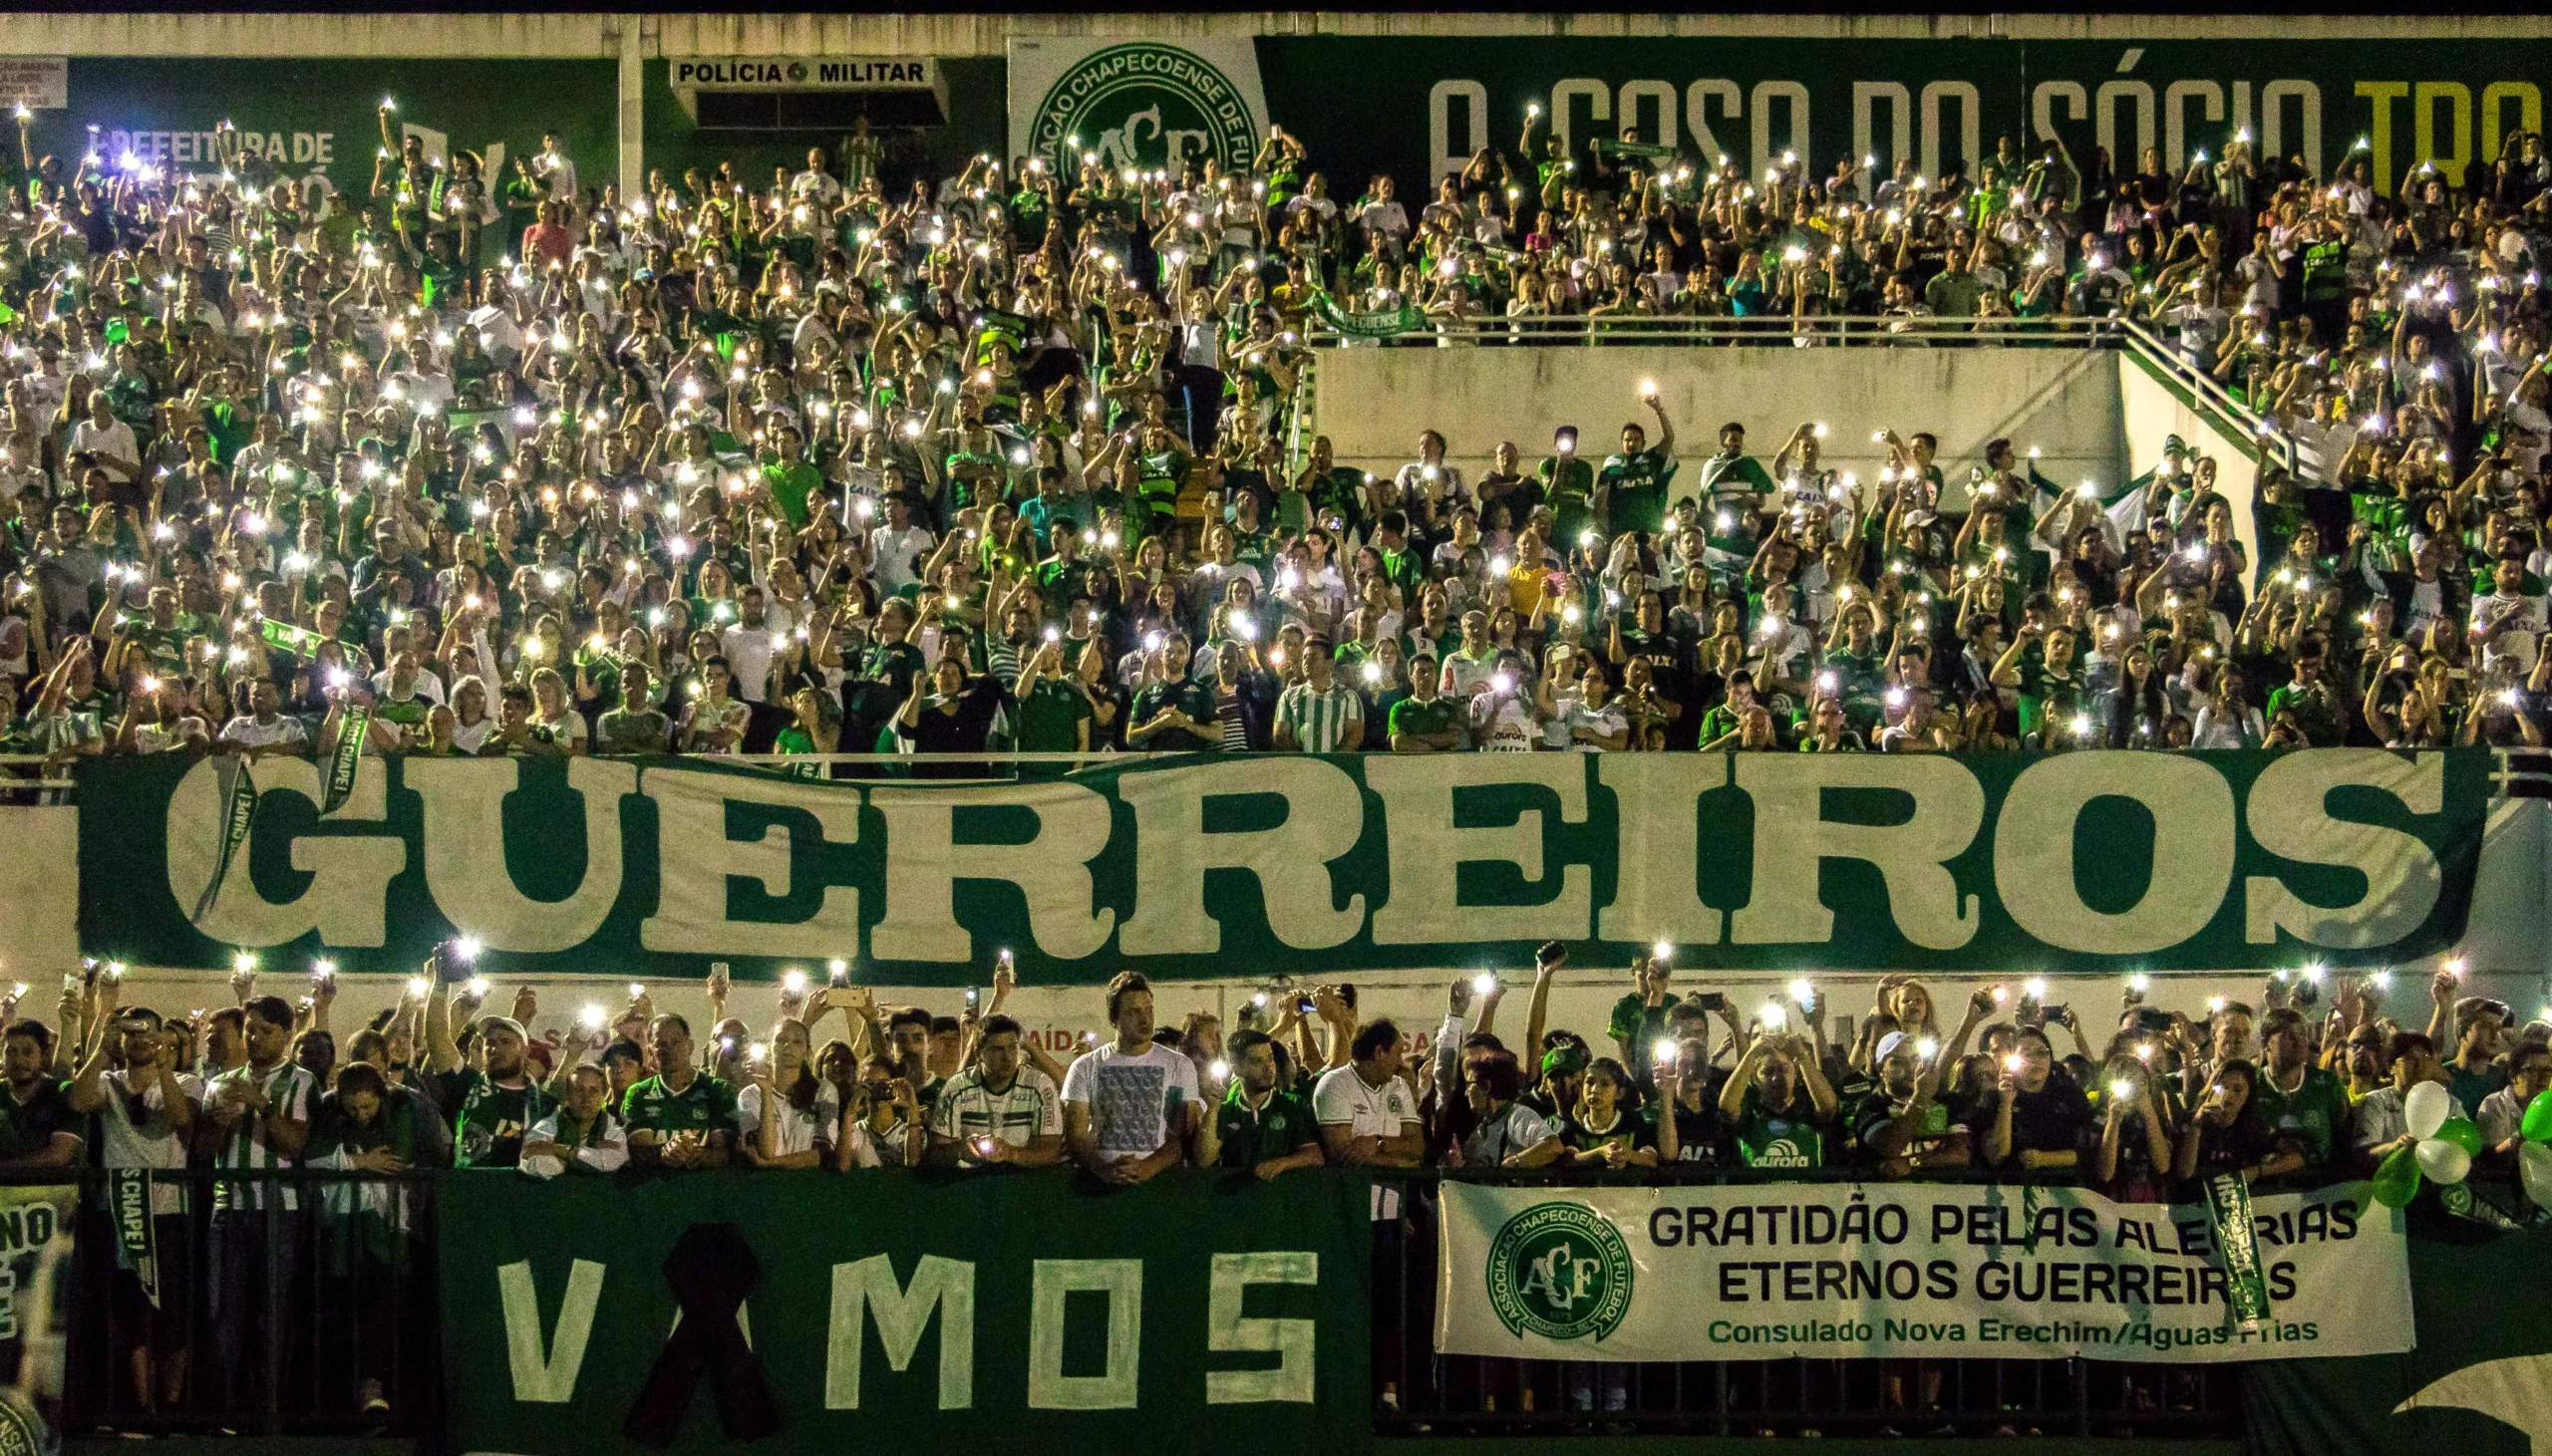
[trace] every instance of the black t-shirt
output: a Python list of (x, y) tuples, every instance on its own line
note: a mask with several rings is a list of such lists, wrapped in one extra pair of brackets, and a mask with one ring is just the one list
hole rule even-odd
[(0, 1088), (0, 1158), (17, 1159), (31, 1157), (46, 1151), (57, 1132), (83, 1133), (87, 1119), (72, 1109), (61, 1083), (50, 1076), (39, 1078), (22, 1102), (10, 1089)]
[(915, 723), (909, 733), (918, 752), (947, 752), (984, 751), (993, 722), (1004, 703), (1005, 693), (998, 681), (988, 676), (980, 678), (954, 701), (954, 712), (942, 712), (942, 700), (926, 699), (915, 715)]
[(2213, 1173), (2257, 1166), (2279, 1150), (2280, 1137), (2261, 1117), (2245, 1115), (2225, 1127), (2200, 1123), (2200, 1141), (2196, 1172), (2202, 1178)]
[(1590, 1126), (1574, 1115), (1560, 1119), (1560, 1133), (1563, 1144), (1573, 1152), (1582, 1152), (1619, 1144), (1633, 1151), (1656, 1148), (1655, 1128), (1637, 1108), (1624, 1104), (1617, 1104), (1610, 1122), (1601, 1128)]
[[(1866, 1165), (1876, 1166), (1883, 1158), (1871, 1145), (1873, 1137), (1897, 1118), (1900, 1109), (1897, 1099), (1880, 1087), (1871, 1086), (1852, 1105), (1847, 1124), (1855, 1152)], [(1927, 1152), (1963, 1125), (1946, 1103), (1936, 1099), (1928, 1105), (1913, 1139), (1898, 1156), (1915, 1156)]]
[(1716, 1165), (1727, 1161), (1728, 1128), (1718, 1106), (1720, 1087), (1717, 1080), (1707, 1078), (1699, 1108), (1688, 1106), (1679, 1098), (1671, 1105), (1679, 1145), (1677, 1163)]
[[(2051, 1152), (2081, 1149), (2091, 1118), (2087, 1102), (2080, 1090), (2069, 1081), (2053, 1076), (2037, 1091), (2015, 1091), (2011, 1153), (2016, 1156), (2023, 1151)], [(1973, 1126), (1990, 1127), (2001, 1111), (1989, 1098), (1981, 1101), (1975, 1113)], [(1981, 1165), (1986, 1162), (1985, 1138), (1976, 1140), (1976, 1159)]]

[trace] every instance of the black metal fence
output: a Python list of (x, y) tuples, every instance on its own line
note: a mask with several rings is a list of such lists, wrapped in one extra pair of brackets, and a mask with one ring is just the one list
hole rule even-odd
[[(69, 1432), (425, 1434), (440, 1424), (440, 1304), (433, 1235), (439, 1187), (433, 1174), (164, 1172), (139, 1190), (94, 1171), (84, 1175), (70, 1314), (65, 1420)], [(1797, 1358), (1637, 1364), (1441, 1355), (1434, 1351), (1438, 1182), (1430, 1174), (1377, 1184), (1372, 1353), (1375, 1432), (1396, 1437), (1552, 1433), (1770, 1436), (1922, 1435), (2222, 1438), (2238, 1433), (2241, 1368), (2066, 1360)], [(147, 1235), (133, 1216), (148, 1201)]]
[(441, 1383), (434, 1231), (437, 1186), (432, 1175), (288, 1171), (251, 1174), (180, 1170), (152, 1173), (146, 1182), (92, 1170), (82, 1179), (63, 1414), (69, 1432), (303, 1434), (427, 1431), (438, 1422)]

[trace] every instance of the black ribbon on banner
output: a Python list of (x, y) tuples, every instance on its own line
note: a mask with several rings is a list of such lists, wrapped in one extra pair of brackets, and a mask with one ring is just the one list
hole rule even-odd
[(680, 1306), (680, 1320), (654, 1363), (622, 1426), (625, 1437), (648, 1446), (667, 1447), (675, 1441), (698, 1384), (706, 1374), (724, 1432), (732, 1439), (752, 1441), (778, 1432), (782, 1423), (770, 1381), (742, 1329), (737, 1313), (759, 1278), (759, 1264), (750, 1246), (734, 1224), (695, 1224), (684, 1232), (666, 1258), (662, 1271)]

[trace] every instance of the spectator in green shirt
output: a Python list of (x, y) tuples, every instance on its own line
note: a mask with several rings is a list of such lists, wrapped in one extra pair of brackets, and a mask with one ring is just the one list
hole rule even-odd
[(2349, 718), (2336, 689), (2323, 675), (2328, 643), (2325, 637), (2315, 634), (2304, 637), (2297, 647), (2293, 661), (2294, 680), (2271, 691), (2265, 714), (2273, 728), (2283, 724), (2290, 733), (2301, 737), (2308, 746), (2334, 746), (2340, 743)]
[(1721, 1092), (1721, 1112), (1733, 1125), (1740, 1150), (1748, 1166), (1801, 1170), (1821, 1167), (1825, 1162), (1825, 1142), (1837, 1103), (1808, 1038), (1769, 1023), (1758, 1030)]
[(737, 1125), (737, 1099), (733, 1087), (695, 1065), (693, 1035), (685, 1018), (663, 1013), (650, 1025), (650, 1035), (660, 1073), (633, 1086), (623, 1099), (622, 1116), (628, 1127), (631, 1157), (639, 1167), (674, 1169), (726, 1167), (733, 1152)]
[(1079, 685), (1063, 673), (1061, 640), (1046, 640), (1030, 656), (1021, 671), (1014, 695), (1013, 731), (1017, 750), (1024, 752), (1089, 752), (1094, 713), (1089, 699)]
[(2266, 1057), (2251, 1093), (2271, 1130), (2292, 1140), (2302, 1150), (2307, 1168), (2318, 1169), (2331, 1164), (2335, 1150), (2348, 1146), (2350, 1107), (2345, 1088), (2334, 1073), (2313, 1063), (2309, 1029), (2301, 1013), (2288, 1006), (2268, 1011), (2260, 1029)]
[(1150, 652), (1144, 670), (1143, 685), (1134, 698), (1126, 735), (1129, 748), (1152, 751), (1200, 751), (1219, 746), (1217, 715), (1212, 693), (1188, 675), (1190, 643), (1183, 631), (1167, 634), (1159, 647)]
[(659, 753), (667, 750), (671, 728), (669, 717), (649, 702), (651, 672), (644, 662), (633, 659), (622, 665), (620, 674), (621, 698), (619, 706), (603, 714), (598, 723), (593, 751), (605, 755)]
[(1392, 705), (1389, 716), (1389, 746), (1395, 752), (1433, 752), (1455, 751), (1469, 746), (1463, 707), (1441, 696), (1437, 658), (1433, 653), (1422, 651), (1411, 658), (1410, 697)]
[(1234, 1080), (1209, 1125), (1215, 1143), (1206, 1160), (1228, 1169), (1247, 1169), (1259, 1180), (1270, 1180), (1296, 1169), (1320, 1167), (1324, 1162), (1318, 1125), (1305, 1098), (1283, 1088), (1286, 1058), (1282, 1047), (1265, 1032), (1253, 1028), (1238, 1031), (1227, 1048)]

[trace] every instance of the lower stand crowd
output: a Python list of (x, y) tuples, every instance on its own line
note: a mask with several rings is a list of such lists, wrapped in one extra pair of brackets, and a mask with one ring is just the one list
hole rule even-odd
[[(298, 1002), (260, 991), (252, 958), (230, 978), (236, 1005), (175, 1015), (126, 1003), (124, 966), (108, 962), (67, 980), (55, 1025), (16, 1015), (24, 987), (1, 1004), (0, 1178), (50, 1179), (90, 1165), (146, 1191), (152, 1218), (117, 1221), (125, 1243), (145, 1238), (154, 1279), (119, 1258), (101, 1318), (139, 1413), (254, 1408), (259, 1350), (346, 1390), (366, 1417), (391, 1417), (407, 1253), (424, 1227), (425, 1198), (392, 1176), (443, 1166), (578, 1178), (635, 1170), (1044, 1167), (1068, 1163), (1106, 1184), (1132, 1185), (1184, 1164), (1266, 1181), (1321, 1166), (1719, 1176), (1988, 1177), (2087, 1185), (2124, 1202), (2166, 1199), (2194, 1177), (2353, 1177), (2411, 1142), (2404, 1107), (2412, 1088), (2439, 1082), (2483, 1138), (2478, 1169), (2512, 1164), (2525, 1108), (2552, 1083), (2552, 1024), (2514, 1024), (2507, 1005), (2461, 994), (2459, 965), (2435, 973), (2424, 1023), (2390, 1013), (2391, 974), (2274, 973), (2258, 1006), (2222, 997), (2189, 1012), (2150, 1005), (2146, 978), (2131, 978), (2113, 1016), (2053, 1001), (2047, 982), (1982, 986), (1944, 1012), (1921, 981), (1889, 975), (1844, 1044), (1829, 1040), (1826, 995), (1804, 977), (1760, 1005), (1679, 984), (1666, 945), (1638, 958), (1599, 1037), (1551, 1024), (1550, 993), (1569, 956), (1557, 941), (1538, 950), (1520, 1040), (1497, 1030), (1506, 986), (1489, 973), (1453, 981), (1442, 1023), (1424, 1032), (1361, 1017), (1354, 985), (1269, 989), (1239, 1003), (1231, 1030), (1206, 1011), (1163, 1025), (1146, 978), (1122, 972), (1104, 991), (1109, 1033), (1052, 1049), (1003, 1010), (1017, 986), (1007, 955), (958, 1015), (883, 1006), (836, 961), (825, 984), (788, 972), (767, 1022), (748, 1020), (723, 973), (708, 979), (709, 1018), (699, 1028), (636, 983), (618, 1013), (598, 1004), (545, 1027), (538, 995), (523, 986), (500, 1016), (465, 941), (432, 957), (398, 1002), (338, 1040), (335, 968), (319, 962)], [(318, 1277), (332, 1294), (316, 1334), (268, 1329), (269, 1295)], [(198, 1302), (221, 1341), (210, 1372), (193, 1368)], [(295, 1169), (375, 1176), (268, 1189), (262, 1177)]]
[(68, 1168), (514, 1168), (544, 1176), (646, 1169), (1047, 1165), (1069, 1160), (1107, 1183), (1138, 1183), (1182, 1162), (1278, 1176), (1309, 1167), (1836, 1169), (1895, 1179), (1958, 1170), (2078, 1182), (2130, 1201), (2165, 1197), (2191, 1176), (2361, 1173), (2408, 1141), (2402, 1106), (2411, 1087), (2437, 1081), (2483, 1134), (2482, 1168), (2512, 1161), (2524, 1107), (2552, 1082), (2552, 1024), (2516, 1024), (2505, 1003), (2461, 994), (2459, 964), (2435, 973), (2423, 1023), (2389, 1015), (2390, 974), (2275, 973), (2258, 1006), (2217, 996), (2197, 1014), (2148, 1004), (2146, 978), (2131, 978), (2114, 1017), (2051, 1001), (2045, 981), (1977, 988), (1946, 1026), (1929, 989), (1909, 976), (1885, 977), (1847, 1046), (1829, 1040), (1825, 994), (1803, 977), (1754, 1009), (1723, 992), (1678, 990), (1666, 949), (1638, 957), (1600, 1039), (1549, 1023), (1549, 994), (1568, 953), (1555, 941), (1538, 952), (1521, 1042), (1496, 1031), (1505, 985), (1489, 974), (1455, 981), (1441, 1025), (1417, 1034), (1360, 1015), (1352, 984), (1255, 994), (1230, 1031), (1209, 1012), (1161, 1025), (1149, 982), (1128, 970), (1105, 989), (1109, 1039), (1089, 1034), (1066, 1062), (1002, 1010), (1017, 981), (1005, 955), (986, 999), (969, 990), (962, 1016), (883, 1006), (836, 961), (829, 986), (790, 972), (765, 1028), (734, 1013), (735, 989), (714, 974), (702, 1030), (636, 984), (619, 1014), (589, 1004), (575, 1024), (538, 1031), (539, 998), (522, 987), (504, 1016), (484, 1011), (490, 985), (449, 948), (341, 1046), (330, 1019), (336, 976), (323, 962), (299, 1004), (257, 993), (253, 968), (233, 974), (238, 1006), (178, 1017), (124, 1004), (122, 966), (97, 967), (63, 994), (60, 1031), (8, 1010), (0, 1175)]

